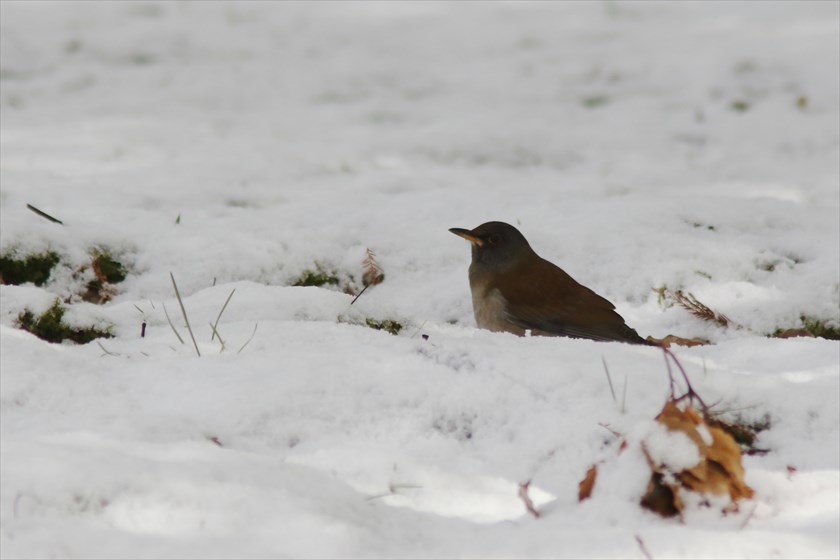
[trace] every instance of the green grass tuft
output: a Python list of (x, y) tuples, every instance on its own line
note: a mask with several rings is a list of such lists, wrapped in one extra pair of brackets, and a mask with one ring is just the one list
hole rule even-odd
[(314, 286), (318, 287), (326, 285), (338, 286), (341, 281), (335, 270), (328, 270), (320, 264), (316, 263), (315, 271), (306, 268), (301, 275), (292, 285), (300, 287), (303, 286)]
[(41, 286), (46, 283), (52, 270), (59, 261), (59, 255), (51, 251), (31, 254), (22, 259), (17, 259), (7, 254), (0, 257), (0, 280), (1, 284), (18, 285), (30, 282), (37, 286)]
[(102, 278), (109, 283), (114, 284), (119, 283), (125, 280), (127, 276), (127, 271), (125, 266), (114, 258), (107, 250), (101, 249), (95, 249), (92, 254), (93, 260), (93, 268), (98, 271), (97, 276)]
[(750, 109), (751, 105), (748, 101), (738, 99), (740, 100), (735, 100), (731, 102), (730, 106), (734, 111), (739, 112), (745, 112)]
[(817, 337), (833, 340), (840, 340), (840, 326), (832, 325), (827, 321), (803, 315), (802, 314), (801, 320), (806, 330)]
[(587, 108), (596, 108), (604, 106), (608, 104), (610, 100), (608, 96), (602, 95), (594, 95), (583, 98), (581, 102), (582, 105)]
[(382, 320), (378, 320), (371, 318), (365, 318), (365, 325), (375, 330), (382, 330), (396, 336), (404, 327), (404, 325), (397, 321), (388, 319)]
[(81, 328), (71, 327), (62, 322), (65, 310), (57, 299), (50, 308), (40, 315), (36, 316), (30, 311), (26, 310), (19, 314), (18, 319), (19, 327), (46, 341), (53, 343), (59, 343), (67, 339), (82, 345), (98, 338), (113, 338), (110, 329), (100, 330), (93, 327)]

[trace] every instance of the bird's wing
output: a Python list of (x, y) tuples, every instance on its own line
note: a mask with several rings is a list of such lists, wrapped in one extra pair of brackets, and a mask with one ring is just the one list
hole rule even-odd
[(516, 282), (503, 291), (506, 302), (507, 319), (523, 328), (555, 335), (606, 341), (615, 340), (638, 343), (647, 343), (634, 330), (626, 325), (624, 320), (615, 310), (614, 305), (588, 288), (578, 283), (562, 270), (544, 259), (539, 259), (539, 274), (530, 276), (536, 280), (529, 282)]

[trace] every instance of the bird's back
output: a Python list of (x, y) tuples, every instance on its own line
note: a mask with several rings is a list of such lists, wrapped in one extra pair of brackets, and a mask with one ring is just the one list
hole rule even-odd
[(487, 288), (497, 289), (505, 301), (505, 316), (511, 323), (534, 334), (580, 338), (608, 341), (619, 341), (641, 344), (650, 344), (633, 329), (627, 326), (623, 318), (616, 312), (613, 304), (590, 289), (580, 284), (560, 268), (535, 254), (535, 259), (525, 266), (513, 266), (510, 270), (496, 276)]

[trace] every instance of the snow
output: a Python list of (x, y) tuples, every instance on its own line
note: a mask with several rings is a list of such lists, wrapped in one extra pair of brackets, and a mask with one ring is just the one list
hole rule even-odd
[[(840, 348), (835, 340), (766, 338), (777, 329), (800, 326), (801, 315), (840, 323), (840, 12), (835, 2), (500, 2), (494, 3), (4, 2), (0, 2), (0, 253), (56, 250), (64, 260), (45, 286), (0, 286), (0, 480), (0, 555), (5, 558), (546, 557), (643, 558), (637, 537), (654, 558), (838, 558), (840, 549)], [(743, 458), (756, 497), (728, 517), (696, 505), (682, 522), (660, 518), (637, 505), (650, 475), (640, 447), (669, 393), (662, 351), (628, 345), (490, 333), (475, 328), (467, 279), (468, 245), (446, 230), (504, 220), (519, 227), (537, 252), (607, 298), (641, 335), (706, 337), (716, 344), (675, 350), (704, 401), (749, 421), (771, 420), (758, 445), (771, 452)], [(75, 301), (66, 307), (68, 324), (113, 325), (115, 338), (79, 346), (48, 344), (16, 328), (16, 316), (77, 294), (86, 280), (74, 274), (95, 247), (106, 247), (130, 269), (114, 300), (102, 306)], [(338, 289), (289, 286), (316, 263), (359, 279), (366, 248), (373, 249), (386, 277), (354, 303)], [(653, 288), (689, 291), (740, 326), (724, 329), (659, 303)], [(169, 273), (176, 278), (201, 354), (174, 338), (162, 305), (186, 337)], [(577, 503), (577, 484), (596, 462), (600, 469), (591, 499)], [(365, 318), (398, 320), (406, 326), (397, 337), (364, 327)], [(528, 481), (539, 519), (528, 514), (517, 492)], [(210, 324), (235, 288), (218, 326), (226, 346), (211, 340)], [(59, 227), (25, 209), (29, 203), (65, 222)], [(611, 429), (627, 437), (623, 454)], [(618, 394), (613, 401), (602, 357)]]

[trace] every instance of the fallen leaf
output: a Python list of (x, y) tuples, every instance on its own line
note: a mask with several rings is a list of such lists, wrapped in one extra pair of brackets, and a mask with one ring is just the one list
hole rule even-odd
[(597, 465), (592, 465), (588, 470), (584, 478), (579, 482), (579, 495), (578, 493), (579, 503), (589, 498), (591, 495), (597, 475)]
[(690, 405), (682, 409), (672, 400), (668, 400), (656, 420), (668, 429), (686, 435), (697, 448), (700, 459), (695, 465), (676, 472), (669, 470), (667, 457), (653, 457), (643, 442), (642, 449), (653, 473), (641, 502), (643, 506), (664, 516), (674, 516), (683, 511), (684, 503), (680, 495), (688, 490), (703, 495), (728, 496), (730, 501), (723, 511), (737, 510), (737, 503), (740, 499), (752, 497), (754, 493), (744, 480), (745, 473), (741, 460), (741, 448), (729, 433), (714, 425), (710, 426), (702, 415)]

